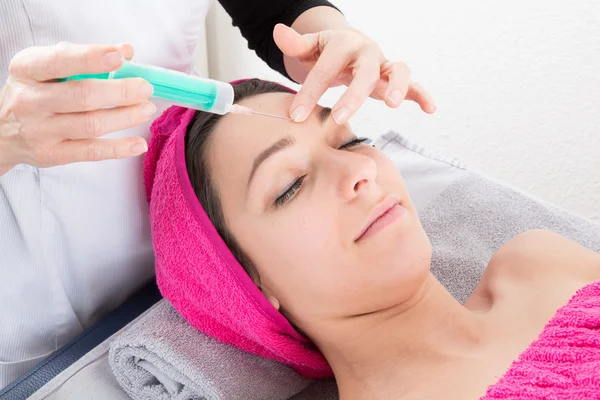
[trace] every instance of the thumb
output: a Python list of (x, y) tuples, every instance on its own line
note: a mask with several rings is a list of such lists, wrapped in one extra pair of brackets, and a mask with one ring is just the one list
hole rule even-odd
[(125, 59), (130, 60), (132, 59), (133, 55), (133, 48), (131, 44), (129, 43), (123, 43), (117, 46), (121, 54)]
[(277, 24), (274, 29), (273, 33), (273, 37), (276, 44), (285, 56), (286, 55), (292, 57), (302, 57), (311, 54), (318, 48), (319, 42), (319, 34), (311, 34), (301, 35), (291, 28), (283, 24)]

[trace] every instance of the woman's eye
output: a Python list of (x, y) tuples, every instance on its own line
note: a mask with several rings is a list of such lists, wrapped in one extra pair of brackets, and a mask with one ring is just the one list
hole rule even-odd
[(359, 145), (364, 142), (368, 140), (367, 138), (354, 138), (354, 139), (347, 143), (343, 145), (339, 148), (341, 150), (348, 149)]
[(295, 181), (288, 189), (275, 200), (274, 205), (277, 207), (284, 205), (294, 197), (300, 189), (303, 183), (305, 176), (302, 176)]
[[(279, 196), (275, 199), (274, 204), (277, 207), (281, 206), (285, 204), (295, 197), (301, 188), (304, 180), (306, 176), (302, 176), (296, 180)], [(340, 150), (344, 150), (352, 148), (361, 144), (368, 140), (367, 138), (353, 138), (353, 139), (339, 148)]]

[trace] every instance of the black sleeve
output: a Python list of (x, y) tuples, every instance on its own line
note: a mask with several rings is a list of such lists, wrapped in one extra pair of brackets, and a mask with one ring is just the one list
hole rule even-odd
[(328, 6), (338, 9), (326, 0), (218, 0), (233, 20), (233, 26), (239, 27), (243, 36), (248, 42), (248, 47), (256, 52), (256, 54), (272, 68), (290, 79), (284, 67), (283, 55), (275, 43), (272, 35), (274, 27), (277, 23), (282, 23), (290, 27), (298, 16), (309, 9), (318, 6)]

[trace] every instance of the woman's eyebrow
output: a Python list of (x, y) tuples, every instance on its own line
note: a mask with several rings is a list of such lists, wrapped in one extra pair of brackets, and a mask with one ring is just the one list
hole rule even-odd
[(320, 111), (318, 116), (319, 118), (320, 123), (323, 124), (327, 119), (330, 115), (332, 111), (332, 109), (328, 107), (323, 107)]
[(255, 158), (252, 169), (250, 173), (249, 178), (247, 184), (248, 188), (259, 166), (267, 159), (271, 156), (284, 149), (295, 144), (296, 143), (294, 137), (290, 135), (288, 135), (268, 147), (264, 150)]

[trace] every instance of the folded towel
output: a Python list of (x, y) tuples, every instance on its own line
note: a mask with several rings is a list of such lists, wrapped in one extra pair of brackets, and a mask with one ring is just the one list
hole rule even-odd
[(554, 399), (558, 400), (587, 399), (600, 399), (600, 282), (595, 282), (579, 290), (567, 304), (558, 311), (539, 336), (519, 357), (500, 380), (489, 388), (482, 400), (493, 400), (508, 399), (515, 400)]
[[(151, 229), (155, 254), (155, 266), (157, 283), (162, 294), (192, 326), (217, 339), (246, 351), (287, 364), (303, 375), (312, 378), (331, 377), (333, 373), (324, 357), (306, 337), (297, 332), (284, 316), (272, 306), (236, 259), (216, 230), (196, 196), (188, 176), (185, 157), (185, 141), (187, 129), (197, 111), (174, 106), (165, 111), (151, 126), (151, 138), (144, 162), (144, 181), (149, 205)], [(252, 85), (254, 81), (240, 84)], [(291, 89), (283, 88), (291, 93), (295, 93)]]
[(120, 333), (111, 344), (109, 354), (109, 362), (118, 382), (133, 400), (214, 400), (218, 399), (231, 400), (280, 400), (287, 399), (300, 392), (312, 382), (308, 379), (300, 376), (287, 366), (240, 350), (232, 346), (221, 343), (190, 326), (174, 309), (169, 302), (163, 299), (126, 330)]

